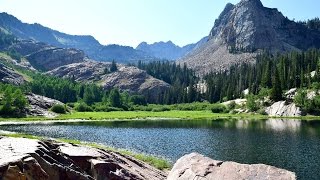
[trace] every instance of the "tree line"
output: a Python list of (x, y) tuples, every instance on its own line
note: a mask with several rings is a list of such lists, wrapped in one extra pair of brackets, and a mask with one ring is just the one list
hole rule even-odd
[(205, 78), (207, 85), (207, 91), (203, 98), (211, 102), (216, 102), (243, 97), (243, 91), (248, 89), (250, 93), (256, 95), (267, 89), (271, 90), (270, 95), (272, 100), (277, 101), (282, 99), (282, 91), (294, 88), (310, 88), (318, 85), (320, 78), (320, 50), (315, 49), (311, 49), (304, 52), (292, 52), (280, 55), (273, 55), (265, 53), (258, 56), (255, 64), (240, 64), (231, 66), (228, 71), (222, 71), (215, 73), (208, 74)]

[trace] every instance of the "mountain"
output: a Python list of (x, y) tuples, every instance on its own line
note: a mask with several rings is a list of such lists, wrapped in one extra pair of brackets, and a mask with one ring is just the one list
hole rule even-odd
[(6, 13), (0, 13), (0, 28), (6, 30), (10, 32), (14, 35), (21, 39), (30, 39), (35, 41), (47, 43), (47, 44), (63, 48), (74, 48), (82, 50), (92, 59), (103, 61), (109, 61), (114, 60), (125, 63), (130, 62), (141, 60), (146, 60), (144, 61), (155, 59), (143, 52), (127, 46), (113, 45), (109, 45), (105, 46), (100, 44), (94, 37), (90, 36), (69, 35), (43, 26), (39, 24), (30, 24), (24, 23), (15, 17)]
[(152, 44), (148, 44), (145, 42), (140, 43), (136, 48), (136, 50), (139, 50), (144, 52), (151, 56), (153, 56), (160, 59), (175, 60), (179, 59), (183, 57), (190, 52), (207, 41), (208, 37), (204, 37), (199, 41), (197, 43), (191, 44), (181, 47), (180, 47), (176, 45), (171, 41), (165, 42), (157, 42)]
[(193, 51), (186, 57), (181, 60), (180, 63), (185, 63), (190, 67), (196, 70), (198, 73), (203, 75), (212, 71), (225, 70), (233, 64), (237, 64), (245, 62), (250, 62), (254, 63), (257, 55), (263, 51), (271, 52), (272, 54), (290, 51), (302, 51), (313, 47), (320, 48), (320, 31), (314, 29), (310, 29), (302, 23), (297, 23), (290, 20), (275, 8), (270, 8), (264, 7), (260, 0), (241, 0), (238, 4), (234, 5), (229, 3), (215, 22), (213, 27), (209, 35), (208, 41), (200, 48)]

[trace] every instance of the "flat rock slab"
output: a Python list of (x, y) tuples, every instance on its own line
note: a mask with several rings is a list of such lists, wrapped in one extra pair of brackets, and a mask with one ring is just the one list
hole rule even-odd
[(19, 179), (33, 179), (37, 180), (48, 179), (62, 180), (75, 179), (79, 180), (86, 179), (113, 179), (117, 180), (128, 179), (144, 179), (161, 180), (166, 179), (167, 175), (166, 173), (132, 157), (123, 155), (115, 152), (83, 146), (79, 146), (66, 143), (60, 143), (50, 140), (39, 140), (20, 138), (0, 137), (0, 179), (8, 179), (12, 180)]
[(277, 168), (272, 166), (261, 164), (255, 164), (251, 165), (247, 164), (241, 164), (234, 162), (227, 162), (217, 161), (196, 153), (191, 153), (180, 158), (175, 164), (168, 176), (168, 180), (212, 180), (216, 179), (231, 180), (245, 179), (252, 180), (273, 180), (277, 179), (286, 180), (292, 180), (296, 179), (295, 173), (282, 169)]

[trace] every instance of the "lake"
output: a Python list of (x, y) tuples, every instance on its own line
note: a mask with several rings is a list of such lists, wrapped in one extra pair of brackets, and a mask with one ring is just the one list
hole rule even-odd
[(119, 148), (129, 149), (136, 152), (150, 154), (166, 158), (173, 162), (185, 154), (193, 152), (197, 152), (205, 155), (217, 160), (230, 161), (234, 161), (242, 163), (263, 163), (290, 170), (296, 172), (299, 179), (320, 179), (320, 121), (281, 120), (277, 119), (271, 119), (267, 120), (151, 120), (123, 121), (59, 122), (45, 124), (34, 124), (0, 125), (1, 130), (11, 131), (55, 138), (66, 138), (98, 143)]

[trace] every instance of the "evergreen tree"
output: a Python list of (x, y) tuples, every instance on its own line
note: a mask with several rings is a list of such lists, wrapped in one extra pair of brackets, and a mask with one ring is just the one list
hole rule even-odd
[(279, 75), (277, 68), (276, 68), (273, 76), (272, 87), (270, 94), (270, 99), (274, 101), (279, 101), (283, 99), (281, 85)]
[(118, 107), (118, 108), (122, 107), (121, 97), (118, 89), (115, 89), (111, 90), (109, 97), (110, 105), (113, 107)]
[(110, 72), (114, 72), (118, 70), (117, 65), (115, 61), (116, 60), (113, 60), (110, 68)]

